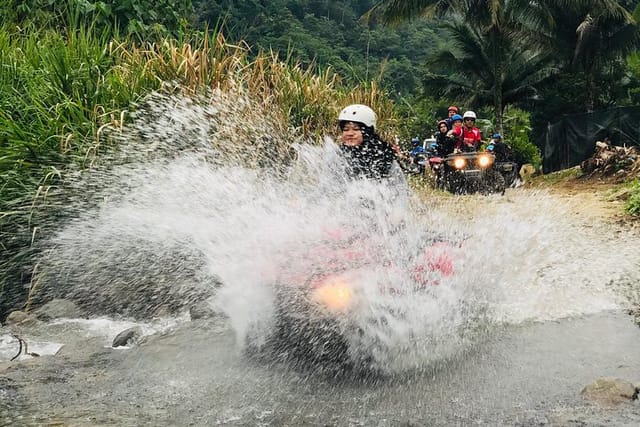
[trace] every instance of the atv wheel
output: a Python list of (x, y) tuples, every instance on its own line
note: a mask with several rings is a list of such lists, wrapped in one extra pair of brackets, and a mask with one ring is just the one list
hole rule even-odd
[(505, 178), (496, 170), (492, 169), (486, 171), (482, 184), (481, 190), (483, 194), (487, 194), (496, 193), (504, 194), (506, 187)]

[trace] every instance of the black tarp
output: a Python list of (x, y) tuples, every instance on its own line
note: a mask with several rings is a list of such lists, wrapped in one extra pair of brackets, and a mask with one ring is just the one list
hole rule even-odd
[(634, 106), (632, 107), (619, 107), (588, 113), (566, 116), (559, 121), (548, 126), (546, 134), (543, 161), (543, 173), (548, 173), (576, 166), (594, 154), (596, 141), (603, 141), (606, 137), (613, 145), (640, 146), (640, 107)]

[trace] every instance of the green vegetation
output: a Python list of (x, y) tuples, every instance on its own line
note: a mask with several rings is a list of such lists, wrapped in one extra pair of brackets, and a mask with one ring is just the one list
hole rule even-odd
[(547, 185), (551, 185), (563, 182), (577, 178), (583, 175), (581, 168), (577, 166), (572, 168), (571, 168), (536, 177), (536, 181), (537, 180)]
[(351, 84), (380, 79), (381, 84), (394, 97), (400, 98), (413, 95), (420, 86), (423, 63), (436, 45), (438, 37), (434, 30), (434, 25), (425, 21), (408, 22), (399, 29), (368, 25), (359, 18), (376, 2), (372, 0), (341, 1), (337, 0), (272, 0), (268, 2), (253, 0), (230, 0), (216, 1), (194, 0), (197, 26), (222, 27), (223, 32), (232, 40), (242, 40), (250, 46), (254, 52), (269, 50), (288, 52), (305, 67), (315, 63), (320, 69), (330, 67), (345, 80)]
[(246, 49), (227, 43), (219, 32), (212, 35), (196, 33), (182, 39), (164, 38), (155, 43), (140, 44), (133, 38), (120, 38), (106, 27), (99, 31), (96, 25), (77, 25), (62, 32), (49, 28), (37, 29), (31, 26), (22, 29), (5, 26), (0, 28), (1, 68), (10, 71), (0, 74), (0, 178), (0, 306), (0, 313), (23, 304), (35, 268), (35, 242), (53, 232), (47, 228), (63, 219), (64, 209), (51, 195), (55, 189), (64, 186), (66, 175), (91, 166), (112, 141), (103, 137), (105, 127), (118, 128), (129, 119), (128, 109), (147, 93), (163, 88), (163, 82), (176, 82), (186, 93), (197, 93), (207, 89), (241, 85), (250, 94), (279, 111), (283, 126), (297, 126), (308, 136), (318, 135), (334, 129), (338, 109), (345, 104), (355, 102), (367, 103), (381, 113), (381, 130), (394, 124), (394, 111), (391, 103), (375, 82), (354, 86), (342, 86), (339, 77), (329, 70), (321, 72), (313, 68), (304, 68), (291, 57), (282, 59), (275, 53), (266, 52), (250, 56)]
[[(283, 126), (292, 126), (313, 139), (334, 128), (337, 109), (350, 102), (364, 102), (379, 112), (381, 129), (387, 138), (428, 137), (450, 104), (477, 111), (485, 124), (485, 136), (499, 130), (513, 146), (520, 162), (540, 163), (540, 150), (531, 143), (533, 135), (562, 113), (580, 112), (615, 105), (638, 105), (640, 87), (638, 1), (489, 2), (469, 0), (401, 2), (381, 1), (366, 22), (360, 18), (377, 3), (373, 0), (275, 0), (271, 1), (137, 0), (6, 0), (0, 4), (0, 243), (0, 314), (23, 303), (34, 268), (34, 243), (52, 231), (46, 228), (64, 213), (51, 194), (63, 185), (70, 171), (91, 167), (114, 142), (105, 137), (105, 129), (117, 129), (129, 120), (129, 110), (151, 90), (164, 90), (166, 82), (175, 82), (186, 92), (196, 93), (207, 88), (239, 85), (278, 113)], [(389, 27), (375, 23), (375, 16), (400, 19), (401, 26)], [(637, 183), (627, 211), (638, 214)]]
[(631, 215), (640, 216), (640, 180), (636, 178), (630, 186), (630, 196), (625, 205), (625, 211)]
[(529, 113), (519, 109), (513, 108), (504, 113), (504, 125), (505, 133), (509, 138), (508, 142), (511, 146), (513, 150), (516, 162), (520, 164), (531, 163), (537, 171), (541, 169), (542, 161), (540, 151), (534, 144), (530, 142), (529, 137), (531, 130)]
[(133, 36), (141, 40), (147, 40), (165, 36), (179, 36), (187, 24), (186, 18), (193, 9), (192, 0), (101, 0), (97, 1), (85, 0), (4, 0), (0, 10), (0, 22), (7, 24), (12, 23), (20, 27), (33, 26), (33, 28), (54, 28), (62, 31), (77, 27), (79, 22), (89, 22), (100, 31), (106, 30), (120, 36)]
[(627, 57), (637, 51), (640, 44), (640, 6), (637, 1), (627, 0), (586, 1), (580, 0), (557, 1), (547, 0), (536, 2), (499, 0), (490, 2), (478, 0), (424, 0), (408, 2), (381, 0), (368, 16), (386, 23), (400, 23), (425, 15), (443, 23), (443, 41), (436, 55), (431, 57), (426, 72), (425, 85), (442, 96), (448, 96), (475, 110), (490, 109), (497, 128), (502, 129), (502, 115), (506, 107), (513, 106), (532, 112), (532, 132), (542, 132), (549, 122), (555, 122), (558, 115), (591, 111), (615, 105), (633, 105), (633, 95), (638, 82), (627, 77)]

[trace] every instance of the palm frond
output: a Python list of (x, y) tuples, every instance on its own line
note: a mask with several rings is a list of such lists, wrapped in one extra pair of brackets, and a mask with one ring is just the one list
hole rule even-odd
[(420, 18), (432, 18), (447, 8), (447, 2), (440, 0), (410, 0), (406, 1), (400, 0), (382, 0), (377, 3), (368, 11), (363, 15), (362, 19), (368, 22), (379, 22), (389, 25), (395, 25), (410, 20)]

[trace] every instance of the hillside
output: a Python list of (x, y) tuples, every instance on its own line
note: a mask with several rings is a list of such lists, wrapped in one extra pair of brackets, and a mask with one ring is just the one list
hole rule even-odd
[(224, 33), (232, 40), (243, 40), (254, 52), (261, 49), (277, 51), (282, 56), (289, 56), (305, 65), (315, 64), (323, 68), (329, 66), (352, 83), (363, 82), (382, 76), (382, 84), (393, 96), (401, 97), (413, 94), (420, 87), (424, 60), (438, 45), (438, 37), (434, 32), (433, 25), (423, 20), (416, 20), (395, 28), (367, 24), (361, 19), (362, 15), (374, 5), (374, 0), (330, 1), (306, 1), (274, 0), (267, 2), (254, 0), (246, 1), (229, 0), (212, 2), (201, 0), (194, 0), (194, 18), (199, 26), (206, 24), (211, 28), (222, 27)]

